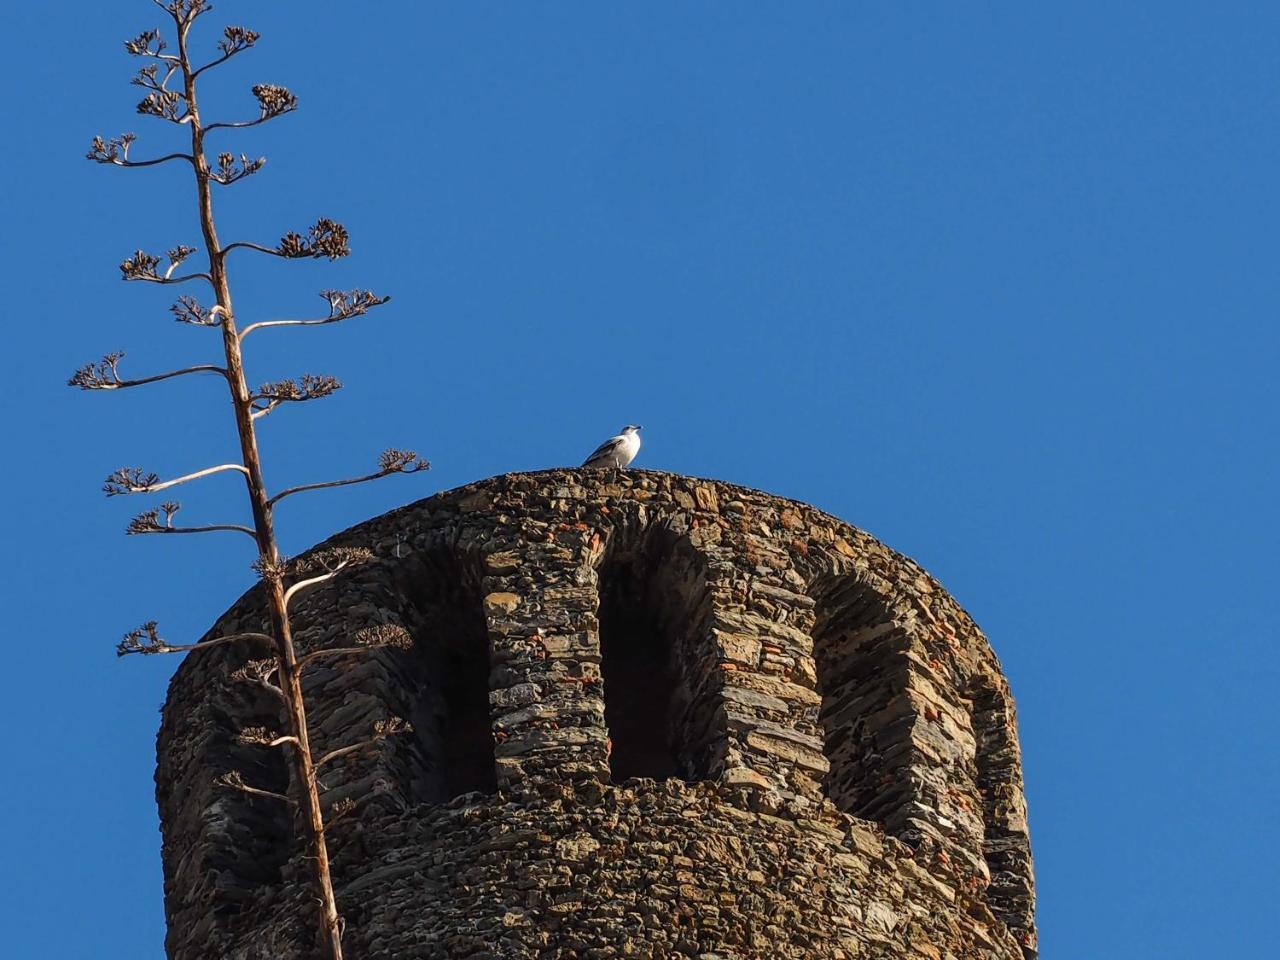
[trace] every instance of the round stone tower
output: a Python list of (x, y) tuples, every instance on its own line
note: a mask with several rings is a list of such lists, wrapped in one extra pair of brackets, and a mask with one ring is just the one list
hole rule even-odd
[[(368, 547), (378, 558), (299, 598), (293, 622), (301, 651), (351, 646), (358, 631), (384, 624), (407, 631), (407, 645), (318, 659), (304, 678), (317, 755), (366, 741), (379, 722), (404, 721), (400, 731), (341, 754), (321, 768), (333, 869), (349, 958), (900, 958), (1024, 960), (1035, 956), (1033, 880), (1013, 702), (998, 662), (974, 622), (925, 571), (864, 533), (804, 504), (727, 484), (653, 472), (558, 470), (502, 476), (432, 497), (354, 527), (325, 545)], [(224, 644), (188, 655), (172, 680), (157, 750), (170, 956), (174, 960), (311, 958), (314, 909), (285, 804), (222, 786), (227, 773), (268, 791), (289, 791), (286, 761), (276, 748), (240, 742), (240, 730), (277, 724), (277, 704), (240, 669), (260, 651)], [(253, 589), (219, 620), (206, 639), (265, 626), (261, 597)]]

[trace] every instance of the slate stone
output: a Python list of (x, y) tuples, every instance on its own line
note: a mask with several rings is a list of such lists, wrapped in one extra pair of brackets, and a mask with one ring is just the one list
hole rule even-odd
[[(378, 561), (300, 597), (293, 619), (300, 650), (347, 646), (362, 627), (391, 623), (410, 632), (414, 647), (327, 660), (303, 680), (317, 753), (364, 740), (375, 722), (400, 717), (411, 728), (325, 766), (323, 804), (349, 798), (356, 808), (329, 828), (333, 872), (351, 958), (851, 958), (1021, 960), (1035, 956), (1034, 887), (1013, 700), (998, 662), (978, 627), (927, 573), (867, 534), (801, 503), (723, 483), (647, 471), (556, 470), (496, 477), (408, 505), (345, 531), (321, 546), (368, 546)], [(276, 702), (230, 676), (258, 651), (221, 644), (187, 656), (171, 683), (158, 743), (157, 795), (161, 814), (169, 956), (174, 960), (311, 958), (314, 915), (304, 851), (295, 847), (287, 807), (218, 785), (228, 771), (273, 792), (289, 792), (288, 767), (278, 750), (238, 743), (240, 728), (278, 724)], [(261, 594), (252, 589), (213, 627), (207, 638), (264, 627)]]

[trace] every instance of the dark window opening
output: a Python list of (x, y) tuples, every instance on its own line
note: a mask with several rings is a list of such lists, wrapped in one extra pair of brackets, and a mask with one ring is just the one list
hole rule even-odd
[(412, 603), (404, 612), (405, 625), (416, 641), (412, 650), (400, 655), (410, 702), (401, 706), (415, 733), (404, 754), (409, 797), (418, 802), (440, 803), (467, 792), (497, 792), (495, 754), (489, 704), (489, 668), (487, 632), (478, 584), (467, 581), (456, 559), (444, 552), (422, 555), (410, 569), (411, 580), (406, 591)]
[[(210, 844), (204, 869), (216, 873), (224, 870), (236, 880), (223, 889), (214, 909), (219, 914), (235, 914), (255, 906), (262, 888), (279, 885), (283, 869), (293, 851), (293, 825), (289, 807), (275, 799), (254, 796), (242, 791), (215, 787), (225, 823), (237, 825), (234, 834), (218, 834), (224, 842)], [(275, 699), (244, 684), (232, 682), (219, 692), (228, 699), (215, 701), (218, 737), (224, 740), (226, 771), (238, 773), (246, 783), (256, 788), (287, 795), (291, 792), (286, 753), (278, 747), (241, 742), (240, 731), (257, 726), (272, 730), (279, 727), (279, 704)]]
[[(487, 653), (487, 638), (482, 615), (477, 630), (473, 629), (459, 638), (462, 642), (445, 658), (442, 680), (445, 717), (442, 727), (442, 784), (444, 795), (451, 797), (474, 791), (489, 793), (497, 791), (493, 732), (491, 724), (489, 702), (489, 665)], [(478, 603), (474, 612), (481, 613)]]
[(983, 806), (983, 852), (992, 879), (986, 893), (987, 904), (994, 914), (1015, 930), (1030, 927), (1029, 914), (1034, 897), (1029, 844), (1025, 829), (1019, 754), (1011, 720), (1012, 707), (1007, 697), (989, 678), (979, 676), (973, 683), (971, 690), (971, 720), (976, 742), (976, 783)]
[(898, 709), (910, 705), (904, 698), (908, 668), (902, 630), (896, 627), (882, 597), (864, 583), (851, 579), (840, 582), (819, 598), (813, 637), (818, 690), (822, 698), (819, 719), (830, 769), (823, 783), (824, 792), (839, 809), (856, 816), (888, 823), (893, 811), (904, 806), (902, 790), (909, 785), (896, 775), (899, 766), (908, 759), (901, 747), (909, 742), (911, 714)]
[(654, 528), (637, 543), (619, 535), (599, 572), (599, 629), (606, 722), (611, 743), (610, 768), (613, 783), (636, 777), (694, 779), (703, 775), (710, 749), (712, 698), (690, 689), (687, 679), (710, 672), (700, 669), (700, 657), (712, 656), (707, 649), (709, 601), (702, 561), (683, 539), (664, 528)]
[(672, 735), (672, 694), (674, 686), (670, 640), (663, 633), (643, 588), (634, 578), (615, 574), (601, 577), (600, 635), (606, 723), (612, 744), (610, 763), (612, 782), (638, 777), (664, 779), (678, 776), (679, 765)]

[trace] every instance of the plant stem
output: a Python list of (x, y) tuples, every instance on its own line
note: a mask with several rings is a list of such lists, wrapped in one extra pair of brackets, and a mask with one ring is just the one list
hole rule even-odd
[[(195, 79), (187, 47), (187, 31), (194, 18), (184, 21), (175, 17), (191, 134), (200, 223), (209, 259), (209, 277), (221, 316), (226, 369), (252, 509), (254, 531), (264, 570), (276, 570), (279, 560), (270, 501), (263, 478), (251, 408), (250, 394), (245, 375), (225, 264), (225, 253), (218, 241), (212, 207), (211, 174), (203, 146), (204, 132), (197, 105)], [(342, 960), (341, 922), (333, 889), (318, 786), (309, 743), (307, 719), (283, 586), (278, 574), (263, 577), (269, 601), (271, 632), (275, 640), (280, 686), (284, 696), (289, 734), (297, 739), (296, 745), (290, 752), (294, 761), (294, 778), (302, 797), (299, 820), (310, 852), (308, 857), (320, 906), (318, 941), (323, 956), (329, 960)]]

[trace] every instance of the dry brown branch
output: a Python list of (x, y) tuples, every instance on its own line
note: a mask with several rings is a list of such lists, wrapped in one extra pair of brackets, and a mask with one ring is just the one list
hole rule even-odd
[(251, 563), (251, 568), (264, 581), (268, 583), (283, 583), (284, 578), (288, 575), (289, 571), (290, 558), (278, 552), (274, 558), (261, 554)]
[(288, 563), (288, 571), (291, 575), (300, 576), (320, 571), (332, 573), (349, 566), (373, 562), (377, 556), (369, 549), (360, 547), (334, 547), (312, 551)]
[(158, 623), (152, 620), (125, 634), (117, 646), (117, 655), (142, 654), (146, 655), (204, 650), (220, 645), (246, 640), (273, 643), (275, 639), (266, 634), (251, 632), (239, 633), (188, 645), (170, 645), (158, 635)]
[(205, 0), (151, 0), (154, 4), (169, 13), (180, 27), (188, 27), (199, 15), (212, 9), (212, 4)]
[(121, 277), (127, 281), (140, 281), (167, 284), (175, 284), (197, 279), (211, 280), (210, 274), (202, 272), (178, 277), (171, 276), (175, 270), (195, 249), (184, 245), (180, 245), (167, 252), (170, 263), (163, 275), (159, 273), (160, 257), (138, 249), (120, 264)]
[(282, 403), (291, 402), (304, 402), (329, 396), (341, 388), (341, 383), (336, 378), (326, 375), (304, 374), (295, 380), (286, 380), (263, 384), (249, 398), (254, 418), (265, 416)]
[(304, 669), (312, 663), (326, 658), (366, 654), (382, 649), (410, 649), (414, 643), (412, 635), (401, 626), (392, 624), (380, 624), (358, 630), (353, 638), (354, 646), (328, 648), (312, 651), (299, 658), (298, 663), (299, 669)]
[(245, 745), (260, 745), (272, 747), (281, 746), (285, 744), (297, 745), (297, 739), (289, 734), (282, 735), (263, 726), (251, 726), (242, 729), (237, 736), (238, 742)]
[(278, 673), (278, 665), (277, 660), (273, 657), (268, 659), (255, 659), (249, 661), (229, 675), (231, 679), (260, 688), (283, 701), (285, 697), (283, 690), (276, 684), (271, 682), (269, 678), (273, 675)]
[(131, 146), (136, 140), (136, 135), (132, 133), (124, 133), (116, 137), (105, 140), (100, 136), (95, 136), (85, 158), (99, 163), (127, 167), (148, 167), (179, 159), (192, 163), (192, 156), (184, 153), (173, 153), (154, 159), (139, 161), (130, 159), (129, 154)]
[(292, 583), (284, 593), (283, 600), (286, 608), (293, 597), (301, 591), (330, 580), (344, 569), (371, 561), (375, 558), (371, 551), (363, 548), (331, 548), (324, 550), (315, 551), (289, 564), (288, 572), (293, 575), (301, 575), (320, 570), (325, 572)]
[(158, 475), (152, 472), (146, 472), (140, 467), (123, 467), (110, 474), (104, 484), (103, 491), (107, 496), (114, 496), (137, 492), (147, 492), (153, 483), (158, 483), (160, 479)]
[(178, 64), (170, 62), (166, 67), (164, 75), (160, 76), (160, 64), (156, 63), (150, 64), (141, 68), (131, 81), (132, 84), (162, 95), (170, 94), (168, 83), (178, 69)]
[(335, 290), (325, 290), (319, 295), (328, 302), (330, 311), (327, 317), (297, 320), (289, 319), (262, 321), (248, 325), (241, 330), (240, 337), (242, 341), (251, 332), (258, 329), (286, 326), (313, 326), (330, 324), (363, 315), (373, 308), (389, 302), (390, 296), (377, 296), (372, 291), (364, 290), (341, 291)]
[(192, 76), (196, 77), (230, 59), (237, 54), (255, 45), (260, 36), (257, 32), (238, 26), (226, 26), (223, 31), (223, 38), (217, 46), (222, 55), (193, 71)]
[(86, 390), (108, 390), (121, 389), (149, 384), (188, 374), (203, 373), (216, 373), (225, 378), (227, 372), (224, 368), (212, 365), (196, 365), (164, 373), (136, 379), (123, 379), (119, 376), (118, 363), (126, 354), (121, 351), (115, 351), (104, 356), (101, 360), (86, 364), (77, 370), (68, 380), (68, 385)]
[(369, 747), (390, 736), (411, 730), (410, 726), (403, 718), (394, 717), (384, 720), (375, 721), (372, 736), (362, 741), (332, 750), (325, 754), (314, 762), (317, 769), (332, 761)]
[(303, 656), (298, 659), (298, 666), (300, 670), (305, 668), (313, 662), (331, 657), (338, 657), (348, 655), (358, 655), (371, 653), (377, 648), (358, 646), (356, 647), (337, 647), (314, 651)]
[(382, 648), (386, 647), (404, 649), (410, 649), (414, 643), (412, 635), (403, 626), (388, 623), (375, 625), (363, 628), (357, 631), (352, 640), (361, 648)]
[(233, 242), (222, 249), (221, 257), (225, 258), (231, 251), (238, 249), (250, 250), (287, 259), (326, 258), (333, 260), (349, 255), (348, 233), (341, 224), (327, 218), (319, 218), (304, 236), (295, 232), (288, 232), (274, 248), (247, 241)]
[(134, 38), (124, 42), (125, 50), (133, 56), (148, 57), (167, 62), (177, 64), (180, 59), (176, 56), (162, 53), (168, 47), (157, 28), (156, 30), (146, 31)]
[(158, 492), (164, 489), (220, 472), (235, 471), (248, 475), (248, 471), (243, 465), (231, 463), (207, 468), (167, 481), (161, 481), (156, 473), (144, 472), (140, 467), (124, 467), (110, 474), (104, 483), (103, 492), (108, 496), (142, 493)]
[(236, 738), (239, 743), (246, 745), (270, 745), (278, 735), (262, 726), (249, 726), (241, 729)]
[(295, 110), (297, 106), (297, 98), (285, 87), (269, 84), (261, 84), (253, 87), (252, 92), (259, 104), (261, 114), (265, 118), (273, 117)]
[(211, 180), (223, 185), (228, 185), (250, 176), (259, 171), (266, 162), (265, 156), (253, 159), (242, 153), (238, 159), (231, 153), (224, 152), (219, 154), (217, 168), (210, 173)]
[(349, 234), (339, 222), (326, 218), (320, 218), (307, 232), (305, 237), (291, 231), (282, 238), (277, 248), (278, 255), (287, 258), (327, 258), (332, 260), (347, 256), (349, 252)]
[(368, 482), (395, 474), (409, 474), (430, 470), (430, 463), (417, 457), (415, 452), (389, 448), (380, 456), (379, 470), (370, 474), (353, 478), (302, 485), (285, 489), (270, 498), (269, 503), (273, 504), (297, 493)]
[(136, 112), (141, 115), (154, 117), (178, 124), (183, 124), (189, 122), (191, 118), (189, 112), (180, 108), (186, 106), (182, 95), (174, 91), (158, 90), (147, 94), (136, 106)]
[(169, 308), (177, 322), (191, 325), (212, 327), (221, 325), (222, 321), (218, 319), (220, 315), (226, 317), (226, 310), (220, 304), (206, 310), (193, 296), (183, 295)]
[(254, 85), (251, 91), (259, 104), (259, 117), (246, 121), (211, 123), (204, 128), (205, 133), (218, 129), (243, 129), (259, 125), (275, 118), (294, 111), (297, 107), (297, 97), (285, 87), (269, 84)]
[(286, 795), (250, 786), (243, 779), (242, 775), (237, 771), (230, 771), (219, 777), (217, 782), (222, 785), (252, 795), (281, 801), (292, 805), (296, 802)]
[(243, 533), (256, 540), (256, 534), (251, 528), (236, 524), (215, 524), (192, 527), (177, 527), (172, 524), (172, 518), (180, 508), (180, 503), (169, 501), (158, 507), (142, 512), (131, 520), (126, 529), (126, 535), (167, 534), (184, 534), (227, 531)]

